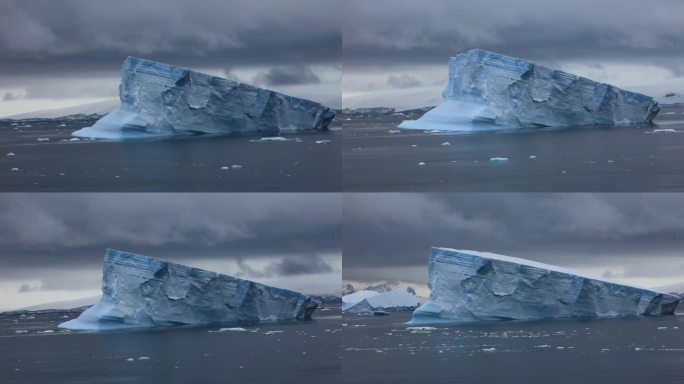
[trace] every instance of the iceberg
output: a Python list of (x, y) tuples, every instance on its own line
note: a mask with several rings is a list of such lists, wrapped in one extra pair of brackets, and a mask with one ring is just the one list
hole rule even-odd
[(111, 330), (127, 328), (192, 324), (231, 323), (252, 323), (267, 321), (310, 319), (318, 304), (310, 297), (291, 291), (272, 287), (250, 281), (127, 252), (108, 249), (104, 259), (102, 286), (103, 295), (99, 302), (85, 311), (78, 318), (59, 324), (60, 328), (79, 330)]
[(157, 62), (129, 56), (123, 64), (121, 83), (119, 89), (120, 107), (97, 121), (93, 126), (83, 128), (72, 133), (75, 137), (82, 137), (123, 140), (127, 139), (205, 134), (251, 134), (255, 133), (279, 135), (284, 133), (325, 131), (335, 115), (329, 108), (315, 102), (282, 94), (269, 90)]
[(619, 283), (607, 279), (589, 276), (572, 270), (519, 258), (500, 255), (491, 253), (435, 247), (431, 251), (429, 262), (429, 285), (431, 292), (428, 300), (413, 312), (412, 324), (464, 322), (487, 320), (634, 316), (643, 315), (664, 315), (673, 314), (680, 300), (677, 296)]
[(377, 311), (395, 311), (412, 310), (416, 308), (420, 305), (418, 298), (413, 294), (400, 289), (380, 293), (372, 291), (364, 290), (356, 292), (352, 294), (343, 296), (342, 301), (343, 301), (342, 308), (343, 312), (356, 313), (365, 313)]
[(597, 125), (617, 125), (643, 123), (651, 123), (660, 109), (659, 103), (649, 96), (624, 90), (614, 86), (536, 64), (532, 62), (478, 49), (473, 49), (449, 59), (449, 82), (442, 94), (444, 102), (418, 119), (402, 122), (398, 127), (413, 129), (436, 129), (456, 131), (469, 131), (526, 128)]

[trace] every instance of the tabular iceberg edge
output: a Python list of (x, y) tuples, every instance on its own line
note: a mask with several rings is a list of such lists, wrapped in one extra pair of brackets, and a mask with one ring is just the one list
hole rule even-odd
[(310, 297), (291, 291), (272, 287), (250, 281), (131, 253), (108, 249), (104, 261), (102, 287), (103, 296), (99, 302), (85, 311), (78, 318), (59, 324), (60, 328), (83, 330), (110, 330), (143, 327), (191, 324), (231, 323), (251, 323), (270, 321), (309, 319), (319, 304)]
[(449, 82), (442, 94), (444, 102), (426, 113), (418, 120), (402, 122), (398, 127), (413, 129), (434, 129), (456, 131), (473, 131), (524, 128), (651, 123), (660, 109), (658, 103), (651, 97), (536, 64), (532, 62), (478, 49), (473, 49), (449, 59)]
[(90, 127), (86, 127), (72, 133), (75, 137), (83, 137), (120, 140), (127, 139), (205, 134), (249, 134), (253, 133), (272, 134), (325, 131), (335, 114), (327, 107), (315, 102), (282, 94), (277, 92), (157, 62), (129, 56), (123, 64), (121, 83), (119, 89), (120, 107), (103, 117)]
[(413, 313), (412, 324), (466, 322), (490, 320), (595, 317), (608, 317), (673, 314), (681, 298), (676, 296), (618, 283), (604, 279), (587, 276), (579, 272), (533, 261), (490, 253), (433, 247), (429, 261), (429, 286), (431, 290), (429, 299)]

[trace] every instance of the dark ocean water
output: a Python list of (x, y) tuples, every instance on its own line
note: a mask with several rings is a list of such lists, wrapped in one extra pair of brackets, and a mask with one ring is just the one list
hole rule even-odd
[(341, 383), (340, 337), (341, 333), (339, 309), (327, 311), (317, 311), (314, 320), (280, 324), (261, 324), (254, 326), (243, 326), (246, 331), (231, 331), (217, 332), (222, 326), (179, 328), (103, 333), (83, 333), (58, 330), (57, 324), (77, 316), (79, 312), (21, 315), (0, 314), (0, 382), (5, 383), (216, 383), (290, 383), (306, 381), (314, 383)]
[(551, 130), (530, 130), (525, 132), (462, 134), (398, 129), (397, 125), (403, 120), (414, 119), (420, 116), (385, 115), (347, 118), (344, 122), (343, 169), (343, 187), (345, 191), (423, 191), (458, 192), (462, 191), (487, 192), (509, 191), (596, 192), (623, 192), (684, 191), (684, 114), (666, 115), (668, 119), (659, 120), (657, 124), (625, 127), (579, 127)]
[(615, 383), (684, 383), (684, 315), (676, 316), (582, 320), (564, 320), (521, 322), (499, 322), (471, 325), (412, 328), (404, 323), (410, 319), (410, 313), (376, 317), (344, 316), (342, 323), (343, 337), (344, 383), (517, 383), (521, 384), (538, 383), (598, 384)]
[(341, 187), (341, 134), (339, 126), (332, 125), (331, 132), (285, 136), (289, 141), (258, 141), (263, 136), (235, 137), (200, 137), (147, 141), (112, 142), (84, 140), (72, 141), (71, 132), (93, 122), (48, 122), (12, 125), (8, 122), (0, 122), (0, 191), (102, 191), (107, 192), (130, 191), (208, 191), (212, 192), (233, 191), (267, 192), (272, 191), (303, 192), (339, 191)]

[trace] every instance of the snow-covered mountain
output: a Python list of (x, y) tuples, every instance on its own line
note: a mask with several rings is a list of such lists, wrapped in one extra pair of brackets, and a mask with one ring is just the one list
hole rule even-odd
[(119, 98), (102, 101), (63, 108), (52, 109), (35, 111), (18, 114), (5, 117), (2, 119), (14, 119), (18, 120), (22, 119), (39, 118), (46, 118), (44, 119), (56, 118), (73, 115), (90, 115), (95, 114), (100, 115), (104, 115), (113, 111), (119, 106)]

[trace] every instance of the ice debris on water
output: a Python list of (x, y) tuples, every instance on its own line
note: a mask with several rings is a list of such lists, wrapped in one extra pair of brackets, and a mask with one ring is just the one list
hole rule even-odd
[(7, 156), (15, 156), (15, 153), (14, 152), (10, 152), (5, 155)]
[(314, 142), (317, 144), (324, 144), (329, 143), (332, 141), (330, 140), (318, 140)]
[(507, 161), (510, 159), (507, 157), (492, 157), (488, 160), (495, 162), (502, 161)]
[(41, 138), (37, 138), (38, 143), (39, 142), (43, 142), (50, 141), (50, 138), (49, 138), (39, 137)]

